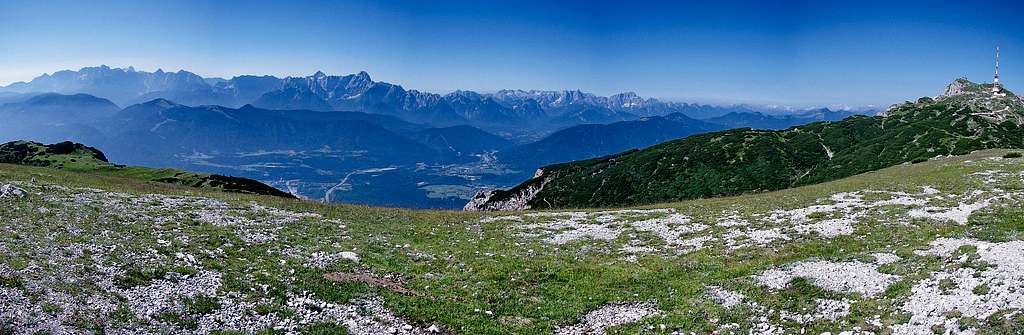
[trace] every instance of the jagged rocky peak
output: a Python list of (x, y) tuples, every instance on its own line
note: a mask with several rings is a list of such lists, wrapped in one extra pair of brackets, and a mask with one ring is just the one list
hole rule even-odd
[(328, 76), (323, 72), (318, 70), (309, 78), (318, 79), (326, 78)]
[(372, 80), (369, 74), (365, 71), (361, 71), (356, 74), (354, 79), (357, 80), (361, 81), (372, 82)]
[(618, 107), (621, 108), (626, 108), (637, 107), (643, 105), (645, 101), (644, 99), (634, 92), (626, 92), (613, 95), (608, 98), (609, 102), (609, 107), (614, 108)]
[(942, 95), (942, 96), (947, 97), (963, 94), (975, 90), (970, 89), (979, 85), (974, 83), (963, 77), (960, 78), (958, 78), (948, 85)]

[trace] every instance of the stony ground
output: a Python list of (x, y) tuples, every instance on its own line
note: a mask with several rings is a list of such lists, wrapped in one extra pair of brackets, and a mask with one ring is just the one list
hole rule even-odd
[(771, 334), (835, 333), (852, 334), (999, 334), (1024, 332), (1024, 239), (1024, 160), (1001, 158), (1007, 152), (996, 150), (896, 167), (835, 182), (778, 192), (668, 204), (646, 208), (482, 214), (321, 205), (316, 203), (184, 189), (28, 167), (0, 166), (0, 334), (66, 333), (162, 334), (221, 333), (426, 334), (439, 333), (668, 334), (672, 333)]

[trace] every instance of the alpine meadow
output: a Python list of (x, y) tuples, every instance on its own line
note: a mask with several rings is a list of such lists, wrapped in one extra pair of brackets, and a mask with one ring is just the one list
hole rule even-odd
[(0, 7), (0, 173), (0, 334), (554, 334), (826, 334), (831, 335), (1024, 334), (1024, 97), (1013, 92), (1024, 84), (1024, 28), (1020, 3), (796, 2), (529, 1), (509, 3), (464, 1), (122, 1), (12, 0)]

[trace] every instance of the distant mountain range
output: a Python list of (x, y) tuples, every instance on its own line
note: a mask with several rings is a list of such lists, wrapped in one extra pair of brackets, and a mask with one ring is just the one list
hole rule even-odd
[[(976, 84), (961, 78), (949, 85), (942, 96), (896, 105), (880, 116), (853, 116), (837, 122), (814, 123), (775, 131), (745, 128), (702, 134), (605, 157), (546, 166), (537, 171), (532, 178), (511, 189), (479, 193), (466, 208), (472, 210), (504, 210), (530, 208), (570, 208), (620, 206), (729, 195), (755, 191), (767, 191), (833, 180), (902, 163), (921, 161), (940, 155), (958, 155), (981, 149), (1000, 148), (1024, 148), (1024, 100), (1006, 89), (994, 94), (991, 84)], [(731, 120), (762, 120), (763, 115), (727, 116)], [(770, 120), (778, 126), (789, 125), (783, 120)], [(829, 113), (823, 112), (820, 117), (826, 118)]]
[(39, 76), (28, 82), (18, 82), (3, 88), (2, 91), (25, 93), (38, 92), (50, 92), (66, 94), (84, 93), (108, 99), (122, 106), (145, 101), (158, 97), (179, 101), (189, 104), (210, 104), (229, 105), (235, 103), (233, 97), (217, 90), (201, 77), (188, 71), (166, 72), (159, 70), (152, 72), (137, 71), (133, 68), (123, 69), (100, 66), (98, 67), (86, 67), (77, 71), (65, 70)]
[[(258, 179), (300, 196), (370, 204), (417, 207), (460, 207), (477, 189), (510, 186), (544, 165), (603, 156), (696, 134), (738, 127), (777, 129), (813, 122), (838, 120), (853, 113), (825, 109), (773, 116), (746, 106), (723, 107), (663, 102), (626, 93), (603, 97), (578, 91), (538, 91), (504, 90), (489, 95), (463, 90), (444, 95), (407, 90), (397, 85), (372, 81), (366, 72), (343, 76), (330, 76), (319, 72), (308, 77), (241, 76), (229, 79), (203, 78), (187, 72), (147, 72), (101, 66), (77, 71), (62, 71), (0, 89), (0, 117), (11, 122), (0, 122), (0, 140), (75, 141), (99, 147), (114, 160), (135, 165), (175, 167)], [(698, 120), (686, 113), (713, 117)]]
[[(100, 66), (83, 68), (77, 71), (66, 70), (40, 76), (28, 82), (15, 83), (0, 89), (7, 94), (49, 92), (67, 94), (83, 93), (107, 99), (122, 107), (161, 98), (188, 106), (215, 105), (236, 108), (248, 104), (261, 108), (278, 110), (357, 111), (396, 116), (409, 121), (437, 126), (470, 125), (511, 136), (545, 133), (577, 124), (598, 124), (632, 120), (645, 117), (679, 113), (695, 118), (717, 117), (729, 114), (755, 113), (759, 110), (745, 106), (715, 106), (661, 101), (642, 97), (630, 92), (603, 97), (575, 90), (556, 91), (520, 90), (503, 90), (490, 94), (467, 91), (457, 91), (443, 95), (406, 89), (399, 85), (373, 81), (366, 72), (341, 76), (329, 75), (319, 72), (307, 77), (239, 76), (230, 79), (204, 78), (188, 71), (166, 72), (160, 70), (149, 72)], [(0, 93), (0, 104), (5, 97)]]

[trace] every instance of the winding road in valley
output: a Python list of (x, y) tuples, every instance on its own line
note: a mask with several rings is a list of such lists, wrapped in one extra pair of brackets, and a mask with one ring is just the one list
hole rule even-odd
[(355, 170), (350, 172), (337, 184), (332, 187), (326, 191), (323, 200), (326, 203), (330, 203), (332, 194), (337, 190), (343, 186), (346, 185), (349, 178), (354, 175), (372, 173), (388, 171), (396, 170), (398, 168), (394, 166), (387, 167), (379, 168), (374, 168)]

